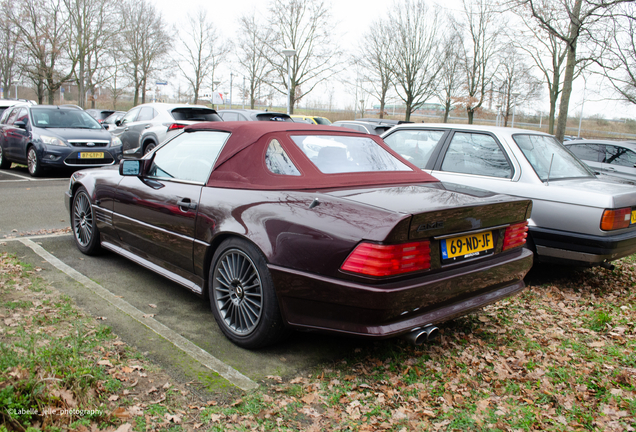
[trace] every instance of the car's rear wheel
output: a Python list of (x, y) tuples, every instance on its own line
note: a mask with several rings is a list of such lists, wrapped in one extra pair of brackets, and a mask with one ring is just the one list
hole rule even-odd
[(79, 250), (83, 253), (89, 255), (96, 255), (101, 251), (100, 236), (96, 223), (89, 195), (84, 187), (80, 187), (75, 194), (73, 198), (71, 217), (71, 223), (76, 244)]
[(40, 159), (34, 146), (30, 146), (27, 152), (27, 163), (29, 174), (33, 177), (38, 177), (42, 174), (43, 168), (42, 168)]
[(144, 149), (143, 151), (144, 155), (148, 153), (153, 150), (156, 146), (157, 145), (153, 142), (147, 142), (149, 143), (145, 144)]
[(244, 348), (254, 349), (273, 344), (283, 338), (287, 333), (281, 315), (271, 276), (262, 253), (253, 244), (241, 239), (233, 238), (225, 241), (218, 248), (213, 258), (209, 281), (209, 295), (213, 313), (218, 324), (225, 336), (235, 344)]
[(0, 169), (6, 169), (10, 168), (11, 164), (11, 161), (7, 160), (5, 156), (1, 145), (0, 146)]

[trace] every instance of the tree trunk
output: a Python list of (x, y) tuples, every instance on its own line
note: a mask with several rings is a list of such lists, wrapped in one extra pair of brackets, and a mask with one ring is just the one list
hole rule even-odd
[(474, 109), (470, 108), (467, 108), (468, 124), (473, 124), (474, 116)]
[(379, 118), (382, 119), (384, 118), (384, 113), (385, 101), (383, 97), (380, 102), (380, 109)]
[(444, 113), (443, 123), (448, 123), (449, 116), (450, 112), (451, 104), (451, 100), (449, 99), (447, 99), (444, 107), (445, 108)]
[(562, 142), (566, 131), (569, 103), (572, 89), (572, 84), (576, 62), (576, 49), (580, 28), (579, 17), (582, 4), (582, 0), (576, 0), (571, 15), (570, 22), (568, 52), (562, 93), (559, 114), (555, 136), (558, 140)]

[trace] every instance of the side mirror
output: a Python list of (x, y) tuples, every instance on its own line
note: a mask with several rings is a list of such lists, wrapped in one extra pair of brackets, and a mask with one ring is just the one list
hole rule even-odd
[(26, 122), (24, 121), (15, 121), (14, 124), (14, 126), (22, 129), (26, 129)]
[(104, 129), (108, 130), (109, 129), (109, 125), (106, 123), (101, 123), (101, 125)]
[(143, 161), (138, 159), (125, 159), (120, 162), (119, 168), (119, 174), (123, 176), (141, 176), (142, 172), (143, 165)]
[(120, 126), (122, 123), (122, 121), (120, 120), (116, 120), (115, 123), (116, 126)]

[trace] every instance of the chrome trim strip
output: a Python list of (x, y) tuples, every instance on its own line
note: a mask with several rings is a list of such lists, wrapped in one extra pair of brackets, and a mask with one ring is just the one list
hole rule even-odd
[(68, 142), (73, 143), (82, 143), (86, 142), (103, 143), (110, 143), (110, 140), (102, 140), (82, 139), (69, 139)]
[(140, 265), (165, 277), (201, 295), (204, 289), (193, 282), (178, 275), (135, 254), (111, 243), (102, 241), (101, 246), (121, 255)]
[(66, 162), (66, 160), (64, 160), (64, 164), (67, 166), (76, 167), (97, 167), (113, 165), (115, 164), (115, 160), (109, 164), (71, 164)]
[(483, 232), (490, 231), (510, 226), (512, 224), (502, 224), (504, 225), (500, 225), (481, 229), (476, 230), (472, 230), (456, 233), (440, 236), (433, 237), (434, 240), (441, 240), (460, 236), (470, 234), (477, 234)]
[(154, 229), (170, 235), (176, 236), (180, 238), (194, 242), (195, 240), (194, 238), (181, 234), (166, 230), (167, 229), (160, 228), (130, 217), (117, 213), (113, 212), (113, 215), (123, 218), (135, 223), (139, 224), (148, 228)]
[(194, 185), (199, 186), (203, 186), (207, 183), (205, 182), (198, 182), (182, 180), (174, 178), (164, 178), (160, 177), (146, 176), (145, 178), (158, 181), (173, 182), (177, 183)]
[(198, 244), (206, 247), (210, 247), (212, 245), (209, 243), (207, 243), (198, 239), (194, 239), (194, 242)]

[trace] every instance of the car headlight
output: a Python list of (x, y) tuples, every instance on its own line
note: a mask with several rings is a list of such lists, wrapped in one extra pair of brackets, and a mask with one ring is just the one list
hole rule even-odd
[(65, 144), (61, 139), (55, 137), (45, 136), (40, 136), (41, 140), (46, 144), (48, 145), (59, 146), (67, 146), (66, 142)]
[(122, 142), (120, 138), (118, 137), (113, 137), (110, 144), (111, 147), (117, 147), (122, 145)]

